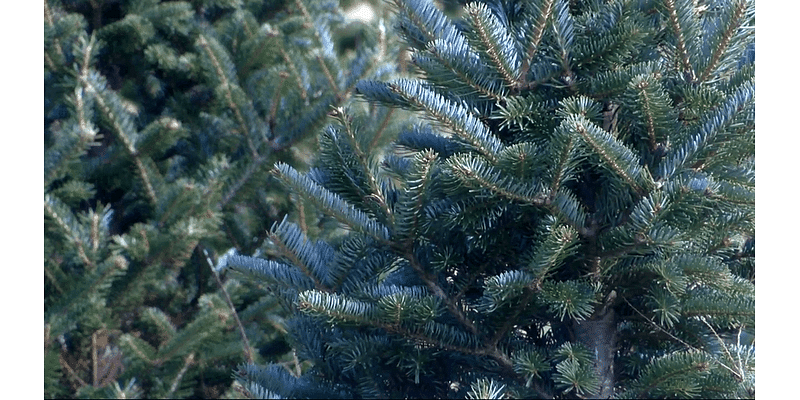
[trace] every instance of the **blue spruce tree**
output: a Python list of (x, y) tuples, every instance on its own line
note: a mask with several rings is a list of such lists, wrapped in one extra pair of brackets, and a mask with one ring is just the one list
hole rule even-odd
[(755, 397), (755, 315), (754, 6), (752, 1), (628, 0), (492, 0), (468, 3), (454, 20), (426, 0), (396, 0), (396, 28), (409, 47), (416, 78), (359, 82), (356, 90), (370, 102), (418, 112), (424, 121), (407, 125), (388, 152), (369, 150), (376, 129), (342, 108), (333, 113), (337, 121), (322, 132), (316, 167), (304, 174), (281, 162), (273, 172), (284, 184), (348, 230), (346, 235), (313, 240), (302, 226), (283, 220), (268, 233), (273, 259), (231, 256), (219, 265), (264, 283), (283, 298), (295, 317), (286, 324), (298, 356), (310, 362), (299, 378), (277, 365), (243, 365), (235, 375), (253, 397), (468, 398), (692, 398)]

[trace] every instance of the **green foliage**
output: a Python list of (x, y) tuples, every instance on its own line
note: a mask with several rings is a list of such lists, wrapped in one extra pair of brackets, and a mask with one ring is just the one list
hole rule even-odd
[(408, 44), (417, 77), (357, 83), (357, 92), (372, 103), (414, 111), (427, 122), (407, 124), (391, 148), (366, 150), (373, 134), (352, 127), (368, 125), (338, 109), (336, 124), (323, 131), (316, 165), (306, 175), (280, 162), (275, 171), (288, 187), (350, 230), (346, 235), (321, 239), (285, 220), (272, 229), (270, 239), (281, 251), (276, 259), (230, 256), (224, 265), (282, 293), (294, 312), (287, 329), (299, 356), (311, 363), (301, 376), (293, 377), (277, 366), (242, 365), (236, 374), (251, 396), (315, 397), (624, 398), (754, 398), (755, 313), (754, 8), (753, 1), (644, 1), (489, 0), (467, 4), (453, 19), (427, 0), (396, 0), (396, 29)]
[[(347, 105), (358, 79), (388, 77), (396, 69), (388, 57), (393, 48), (380, 20), (373, 26), (344, 19), (336, 1), (174, 1), (45, 1), (45, 159), (44, 178), (45, 250), (45, 397), (240, 397), (231, 375), (232, 367), (241, 362), (282, 362), (302, 369), (285, 338), (283, 300), (253, 284), (220, 277), (214, 260), (231, 249), (249, 255), (260, 251), (270, 226), (283, 214), (295, 211), (315, 222), (316, 214), (296, 199), (290, 199), (269, 173), (276, 161), (305, 170), (319, 129), (324, 125), (331, 110)], [(368, 111), (385, 125), (390, 125), (391, 113), (374, 109)]]

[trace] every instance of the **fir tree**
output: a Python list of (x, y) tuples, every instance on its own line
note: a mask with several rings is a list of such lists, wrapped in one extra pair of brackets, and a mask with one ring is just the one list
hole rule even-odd
[(287, 325), (298, 356), (313, 363), (300, 378), (277, 366), (243, 365), (236, 375), (253, 397), (323, 397), (402, 398), (412, 397), (529, 398), (694, 398), (751, 397), (755, 396), (754, 55), (754, 5), (748, 0), (700, 1), (678, 0), (634, 1), (499, 0), (468, 3), (454, 21), (426, 0), (396, 0), (396, 29), (409, 46), (418, 78), (360, 82), (356, 90), (372, 103), (416, 111), (426, 119), (401, 131), (391, 152), (367, 151), (374, 129), (340, 108), (336, 122), (322, 132), (316, 166), (305, 175), (285, 163), (277, 163), (274, 173), (283, 183), (350, 231), (339, 239), (315, 240), (287, 219), (273, 226), (268, 237), (280, 258), (229, 256), (224, 265), (279, 292), (295, 315)]
[[(393, 44), (378, 25), (371, 27), (344, 20), (336, 2), (273, 1), (47, 1), (45, 5), (45, 160), (44, 177), (45, 251), (45, 397), (206, 397), (233, 396), (231, 369), (239, 362), (280, 362), (300, 368), (285, 339), (280, 300), (252, 283), (220, 278), (214, 268), (216, 257), (231, 249), (250, 254), (262, 245), (267, 229), (277, 218), (303, 204), (289, 199), (268, 173), (277, 160), (304, 169), (317, 132), (325, 123), (332, 108), (347, 104), (359, 79), (385, 77), (396, 68), (386, 57)], [(388, 124), (391, 112), (384, 110), (372, 116)], [(343, 46), (344, 39), (359, 43)]]

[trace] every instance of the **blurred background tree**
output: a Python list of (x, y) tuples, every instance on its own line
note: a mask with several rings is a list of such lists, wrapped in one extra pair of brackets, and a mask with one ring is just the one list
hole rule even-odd
[[(237, 397), (230, 371), (240, 362), (277, 362), (296, 372), (301, 368), (285, 336), (284, 313), (277, 299), (259, 284), (219, 277), (213, 268), (218, 256), (232, 249), (243, 254), (258, 254), (270, 226), (285, 214), (304, 213), (303, 203), (287, 194), (268, 173), (277, 160), (304, 170), (316, 148), (316, 137), (332, 109), (348, 104), (357, 81), (394, 75), (396, 47), (386, 33), (381, 8), (372, 8), (373, 18), (369, 23), (347, 16), (335, 1), (198, 0), (194, 1), (120, 0), (46, 0), (44, 4), (45, 56), (45, 198), (45, 397)], [(374, 107), (364, 111), (379, 124), (390, 124), (392, 112)]]

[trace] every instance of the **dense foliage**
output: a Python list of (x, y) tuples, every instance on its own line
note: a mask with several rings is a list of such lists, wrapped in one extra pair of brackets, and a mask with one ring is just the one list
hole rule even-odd
[[(276, 297), (265, 293), (259, 284), (220, 278), (213, 268), (217, 255), (232, 249), (249, 254), (261, 247), (269, 227), (284, 214), (297, 211), (298, 199), (290, 199), (268, 173), (276, 160), (305, 169), (319, 130), (326, 123), (330, 109), (347, 104), (359, 79), (385, 77), (396, 69), (387, 55), (396, 53), (381, 27), (345, 19), (336, 1), (267, 1), (47, 0), (44, 4), (45, 57), (44, 274), (45, 397), (204, 397), (237, 396), (230, 371), (240, 362), (277, 362), (301, 368), (284, 336), (283, 311)], [(374, 110), (376, 121), (388, 120), (390, 112)]]
[(312, 362), (300, 377), (277, 365), (244, 364), (236, 374), (252, 396), (391, 398), (421, 397), (624, 398), (747, 398), (755, 396), (755, 239), (754, 4), (746, 0), (489, 0), (469, 3), (452, 19), (427, 0), (396, 0), (396, 30), (408, 44), (417, 78), (361, 81), (356, 90), (370, 102), (417, 112), (425, 121), (407, 125), (389, 151), (369, 150), (377, 129), (342, 107), (336, 111), (337, 122), (323, 131), (314, 168), (304, 174), (285, 163), (276, 163), (275, 175), (294, 192), (350, 231), (347, 235), (316, 240), (304, 225), (285, 219), (270, 230), (269, 245), (279, 257), (228, 256), (221, 265), (270, 287), (293, 311), (287, 330), (299, 358)]

